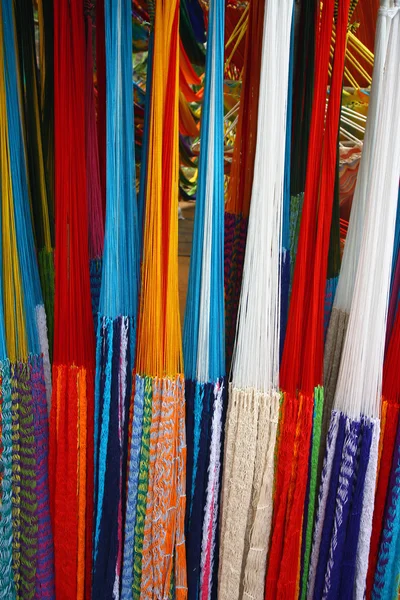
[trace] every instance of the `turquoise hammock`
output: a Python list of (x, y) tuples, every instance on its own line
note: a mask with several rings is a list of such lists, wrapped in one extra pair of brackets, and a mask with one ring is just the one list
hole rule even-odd
[(223, 436), (226, 404), (224, 317), (224, 202), (223, 93), (224, 21), (224, 0), (213, 0), (210, 4), (207, 45), (204, 96), (202, 109), (200, 157), (193, 241), (184, 328), (185, 385), (187, 446), (187, 487), (186, 536), (188, 587), (189, 598), (215, 598), (217, 591), (218, 555), (218, 524)]
[(123, 535), (123, 515), (125, 510), (129, 411), (132, 387), (132, 373), (135, 355), (136, 322), (138, 303), (139, 264), (138, 223), (135, 174), (133, 111), (131, 4), (128, 0), (106, 0), (105, 9), (107, 128), (106, 218), (103, 262), (97, 333), (95, 397), (95, 510), (92, 597), (108, 599), (113, 596), (114, 590), (119, 588), (122, 569)]

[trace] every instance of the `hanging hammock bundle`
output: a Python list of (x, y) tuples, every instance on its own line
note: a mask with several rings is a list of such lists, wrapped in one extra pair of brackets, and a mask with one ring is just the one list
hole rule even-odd
[[(106, 65), (107, 69), (106, 88), (107, 126), (106, 229), (97, 333), (94, 433), (95, 462), (95, 510), (92, 595), (97, 598), (110, 598), (118, 587), (121, 577), (123, 541), (122, 516), (125, 509), (125, 498), (129, 412), (132, 384), (132, 372), (134, 364), (139, 277), (138, 226), (135, 171), (133, 114), (132, 52), (131, 4), (129, 0), (105, 0)], [(97, 198), (97, 208), (99, 208), (100, 193)]]
[(326, 339), (324, 362), (324, 380), (325, 402), (322, 435), (326, 435), (334, 397), (343, 346), (353, 294), (358, 263), (366, 208), (366, 201), (372, 181), (372, 170), (375, 144), (379, 129), (378, 115), (383, 98), (382, 93), (382, 82), (390, 30), (387, 26), (388, 16), (381, 12), (378, 16), (375, 49), (375, 58), (373, 76), (363, 148), (352, 205), (341, 270)]
[(317, 470), (323, 398), (322, 375), (324, 306), (335, 177), (336, 156), (349, 1), (338, 4), (335, 52), (328, 107), (325, 120), (326, 91), (328, 81), (329, 47), (333, 22), (334, 1), (324, 3), (316, 23), (318, 30), (313, 108), (312, 113), (305, 192), (286, 338), (281, 366), (281, 388), (284, 392), (277, 458), (274, 512), (266, 585), (266, 597), (293, 598), (298, 594), (300, 585), (304, 598), (306, 585), (313, 524)]
[(267, 553), (272, 513), (272, 494), (274, 471), (274, 454), (280, 403), (279, 382), (280, 272), (281, 232), (283, 207), (288, 84), (293, 3), (289, 0), (284, 2), (267, 1), (264, 13), (260, 88), (258, 112), (257, 139), (247, 241), (234, 356), (227, 417), (222, 497), (221, 540), (218, 598), (233, 600), (244, 595), (258, 599), (263, 597)]
[(3, 312), (1, 316), (4, 326), (7, 355), (4, 345), (2, 353), (2, 455), (3, 469), (1, 485), (2, 500), (1, 509), (1, 559), (0, 598), (54, 597), (53, 562), (53, 545), (51, 532), (47, 464), (48, 442), (48, 422), (44, 362), (43, 355), (48, 359), (47, 327), (35, 250), (30, 208), (19, 90), (13, 8), (12, 0), (2, 2), (0, 14), (0, 60), (1, 184), (2, 266)]
[(250, 0), (249, 4), (242, 83), (238, 119), (227, 196), (225, 219), (225, 298), (226, 358), (227, 372), (230, 371), (236, 328), (236, 324), (242, 277), (247, 228), (253, 178), (257, 133), (257, 119), (259, 95), (264, 7), (265, 0)]
[(204, 99), (202, 112), (199, 169), (194, 230), (184, 331), (186, 419), (187, 449), (186, 530), (188, 593), (191, 598), (200, 598), (207, 600), (217, 594), (218, 552), (217, 548), (222, 446), (226, 396), (224, 326), (224, 261), (223, 252), (224, 230), (224, 154), (223, 105), (224, 47), (224, 0), (212, 0), (209, 9)]
[(50, 452), (49, 461), (52, 519), (54, 534), (56, 591), (57, 597), (89, 598), (91, 586), (93, 511), (93, 488), (94, 368), (95, 358), (93, 320), (91, 306), (89, 269), (87, 187), (85, 149), (85, 35), (83, 5), (80, 0), (54, 3), (54, 27), (55, 173), (56, 235), (55, 264), (55, 323), (52, 406), (50, 424)]
[(310, 597), (332, 596), (364, 598), (374, 502), (380, 428), (380, 409), (382, 385), (382, 372), (391, 271), (400, 168), (400, 149), (398, 141), (400, 122), (395, 100), (399, 95), (400, 75), (398, 62), (400, 13), (398, 7), (385, 5), (379, 9), (388, 29), (389, 39), (383, 61), (385, 66), (381, 78), (381, 100), (371, 117), (380, 121), (371, 157), (372, 173), (365, 200), (365, 214), (356, 275), (349, 318), (328, 434), (313, 543), (308, 591)]
[(178, 184), (179, 164), (178, 143), (179, 63), (179, 2), (175, 0), (159, 0), (155, 6), (149, 143), (142, 271), (133, 416), (130, 450), (122, 582), (122, 598), (167, 598), (171, 591), (178, 600), (187, 598), (185, 542), (184, 538), (186, 458), (184, 382), (182, 372), (182, 362), (178, 286)]

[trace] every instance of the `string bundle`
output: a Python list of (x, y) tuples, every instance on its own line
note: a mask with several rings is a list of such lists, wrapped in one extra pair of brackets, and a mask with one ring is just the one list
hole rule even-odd
[(289, 59), (293, 2), (267, 2), (264, 13), (260, 87), (258, 113), (257, 139), (247, 241), (231, 382), (229, 393), (222, 495), (221, 542), (218, 598), (231, 600), (244, 594), (258, 598), (263, 596), (267, 552), (272, 513), (272, 496), (275, 442), (278, 422), (280, 397), (279, 392), (280, 260), (284, 181)]
[(175, 0), (162, 0), (155, 5), (154, 26), (154, 46), (152, 74), (150, 120), (142, 270), (132, 431), (130, 449), (122, 583), (122, 598), (137, 598), (168, 597), (171, 592), (178, 599), (187, 597), (185, 541), (184, 533), (186, 458), (184, 381), (182, 373), (182, 351), (180, 329), (178, 281), (178, 163), (179, 49), (179, 2)]
[(242, 278), (248, 219), (253, 179), (257, 134), (257, 118), (259, 95), (262, 41), (264, 6), (264, 0), (256, 1), (250, 0), (246, 36), (242, 84), (237, 125), (227, 195), (225, 218), (224, 250), (225, 258), (225, 318), (226, 356), (227, 372), (230, 372), (235, 337), (237, 316)]
[(379, 128), (376, 114), (382, 100), (382, 80), (389, 37), (389, 31), (386, 25), (386, 17), (380, 12), (377, 22), (373, 79), (370, 96), (367, 122), (360, 164), (352, 204), (351, 212), (339, 279), (326, 339), (324, 362), (324, 374), (325, 402), (323, 432), (327, 431), (337, 380), (343, 346), (348, 320), (355, 282), (360, 250), (366, 207), (366, 201), (372, 178), (372, 162), (374, 155), (374, 149)]
[[(95, 520), (92, 594), (97, 598), (110, 598), (118, 589), (122, 570), (123, 527), (122, 517), (125, 506), (125, 477), (127, 465), (127, 448), (129, 413), (135, 348), (139, 271), (138, 226), (135, 174), (133, 115), (132, 56), (130, 50), (132, 44), (131, 11), (130, 2), (105, 0), (106, 61), (107, 73), (106, 86), (107, 126), (106, 229), (97, 332), (94, 434), (95, 460)], [(100, 185), (94, 211), (100, 207)]]
[(87, 186), (85, 149), (85, 36), (83, 5), (79, 0), (54, 3), (54, 112), (56, 239), (55, 252), (55, 321), (52, 405), (50, 419), (50, 446), (49, 465), (52, 523), (54, 532), (56, 596), (81, 599), (90, 595), (92, 566), (93, 490), (94, 373), (95, 361), (93, 321), (91, 306), (89, 271)]
[[(375, 22), (376, 0), (323, 0), (228, 0), (58, 0), (1, 0), (0, 17), (0, 599), (76, 598), (233, 600), (246, 599), (393, 599), (400, 591), (400, 192), (400, 117), (396, 101), (400, 94), (400, 0), (383, 0)], [(182, 344), (179, 293), (185, 274), (178, 269), (178, 198), (197, 201)], [(376, 21), (375, 57), (367, 47)]]
[[(397, 202), (399, 171), (397, 140), (399, 121), (393, 100), (398, 95), (399, 75), (396, 57), (398, 50), (398, 8), (383, 5), (380, 10), (390, 32), (382, 76), (382, 97), (372, 118), (379, 119), (380, 124), (371, 156), (372, 171), (369, 189), (366, 194), (365, 214), (358, 265), (335, 397), (328, 435), (313, 544), (308, 592), (309, 596), (316, 598), (322, 595), (336, 594), (364, 598), (375, 491), (380, 425), (380, 402), (382, 386), (382, 372)], [(388, 149), (393, 138), (393, 154)]]
[(209, 4), (207, 48), (201, 131), (201, 140), (194, 231), (184, 329), (185, 382), (187, 451), (186, 518), (186, 535), (188, 586), (189, 597), (207, 599), (216, 595), (216, 578), (218, 571), (218, 524), (223, 433), (226, 394), (224, 328), (224, 259), (223, 255), (224, 225), (223, 87), (224, 25), (224, 2), (217, 0)]
[(333, 22), (334, 2), (326, 2), (315, 20), (318, 31), (313, 105), (309, 140), (306, 183), (287, 329), (280, 374), (284, 397), (280, 427), (272, 534), (266, 583), (266, 596), (294, 598), (301, 587), (303, 596), (306, 584), (313, 523), (320, 430), (323, 400), (322, 377), (324, 307), (330, 233), (334, 192), (337, 142), (349, 1), (338, 6), (336, 30), (336, 40), (329, 101), (325, 120), (326, 94), (328, 79), (329, 51)]

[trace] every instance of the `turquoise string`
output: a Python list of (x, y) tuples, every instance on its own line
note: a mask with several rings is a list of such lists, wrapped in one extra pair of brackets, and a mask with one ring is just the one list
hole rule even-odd
[[(213, 51), (207, 51), (206, 58), (204, 93), (201, 122), (201, 136), (198, 181), (193, 239), (183, 338), (186, 379), (196, 379), (198, 350), (201, 290), (205, 276), (210, 276), (210, 312), (209, 363), (208, 368), (210, 381), (214, 381), (225, 374), (224, 306), (224, 133), (223, 127), (224, 111), (223, 99), (224, 47), (224, 2), (217, 0), (211, 3), (208, 30), (208, 47)], [(205, 219), (205, 204), (208, 166), (211, 158), (209, 142), (213, 127), (214, 146), (213, 151), (214, 170), (212, 183), (213, 195), (212, 244), (211, 253), (211, 268), (209, 274), (203, 272), (203, 250)], [(215, 108), (213, 123), (210, 122), (210, 105), (212, 91)]]
[(105, 0), (105, 37), (107, 77), (106, 81), (107, 109), (106, 120), (107, 132), (106, 201), (107, 205), (106, 216), (102, 282), (100, 296), (99, 313), (114, 319), (122, 315), (136, 318), (138, 300), (139, 256), (138, 220), (135, 175), (134, 127), (133, 103), (131, 3), (127, 0)]
[(225, 14), (225, 3), (220, 0), (214, 0), (213, 5), (215, 16), (215, 45), (213, 49), (215, 54), (215, 72), (214, 76), (215, 104), (214, 135), (214, 178), (213, 187), (214, 191), (211, 269), (210, 304), (209, 370), (209, 381), (215, 382), (219, 378), (225, 376), (225, 325), (224, 302), (224, 86), (224, 36)]

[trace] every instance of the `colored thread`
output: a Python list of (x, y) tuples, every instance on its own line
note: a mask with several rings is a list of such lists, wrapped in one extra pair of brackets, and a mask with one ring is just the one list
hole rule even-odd
[(309, 485), (307, 503), (308, 501), (308, 510), (306, 514), (305, 541), (305, 545), (303, 553), (303, 559), (304, 563), (302, 575), (301, 594), (302, 599), (306, 598), (309, 569), (312, 541), (317, 485), (317, 474), (319, 450), (321, 439), (321, 427), (323, 408), (323, 388), (319, 387), (314, 391), (314, 410), (313, 421), (312, 444), (310, 460), (310, 464)]
[[(143, 427), (140, 453), (139, 472), (136, 515), (134, 545), (133, 578), (132, 593), (135, 600), (140, 598), (141, 591), (142, 575), (143, 539), (145, 523), (149, 477), (150, 443), (152, 424), (152, 410), (153, 396), (152, 381), (150, 377), (145, 378), (144, 391)], [(158, 434), (156, 426), (153, 430), (153, 436)]]
[(12, 519), (13, 507), (13, 465), (12, 461), (13, 455), (12, 407), (12, 400), (10, 382), (10, 364), (4, 359), (0, 365), (1, 387), (1, 435), (3, 472), (1, 485), (2, 493), (2, 499), (0, 511), (1, 518), (0, 553), (0, 597), (5, 600), (7, 599), (14, 600), (16, 597), (16, 593), (12, 568), (13, 562), (13, 523)]

